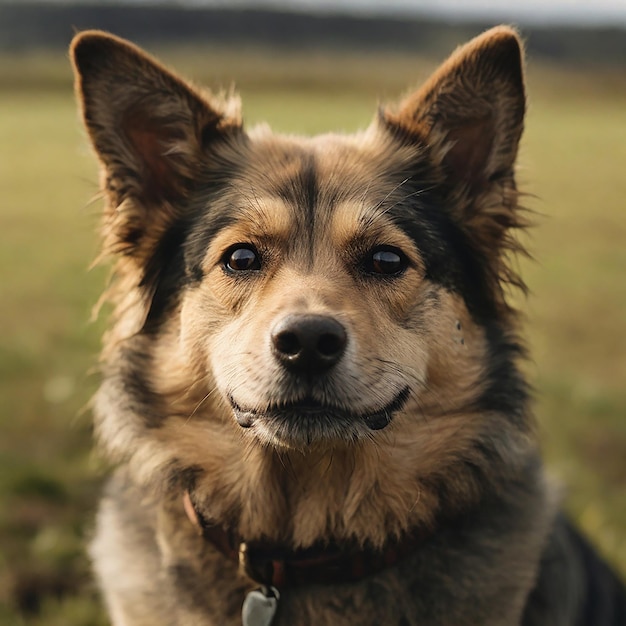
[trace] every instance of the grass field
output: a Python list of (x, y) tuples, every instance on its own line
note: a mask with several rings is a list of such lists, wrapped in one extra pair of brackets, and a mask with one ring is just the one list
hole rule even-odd
[[(90, 322), (90, 312), (106, 279), (104, 269), (86, 270), (96, 251), (95, 231), (99, 206), (88, 202), (96, 193), (97, 172), (74, 108), (68, 65), (60, 53), (57, 58), (0, 59), (0, 329), (0, 626), (96, 626), (104, 623), (83, 550), (89, 533), (103, 468), (90, 451), (90, 420), (83, 408), (97, 384), (89, 369), (94, 365), (104, 321)], [(529, 300), (519, 302), (526, 313), (532, 360), (527, 367), (537, 390), (537, 409), (546, 458), (566, 486), (566, 506), (616, 568), (626, 575), (626, 175), (626, 73), (578, 72), (532, 65), (529, 76), (530, 108), (522, 154), (520, 179), (525, 190), (534, 195), (527, 202), (538, 214), (530, 248), (538, 262), (523, 262), (523, 272), (533, 292)], [(354, 130), (367, 124), (374, 113), (378, 96), (389, 97), (425, 77), (433, 64), (406, 58), (361, 58), (356, 55), (277, 58), (272, 52), (167, 51), (163, 57), (199, 80), (226, 84), (233, 76), (242, 89), (247, 123), (266, 120), (281, 131), (310, 133), (329, 130)]]

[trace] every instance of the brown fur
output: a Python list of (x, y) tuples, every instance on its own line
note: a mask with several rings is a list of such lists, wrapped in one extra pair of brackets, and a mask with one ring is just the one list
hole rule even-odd
[[(201, 516), (249, 541), (260, 540), (294, 549), (327, 543), (381, 547), (392, 538), (420, 529), (431, 537), (416, 554), (370, 580), (340, 588), (298, 588), (284, 594), (276, 624), (520, 625), (554, 515), (553, 498), (542, 477), (524, 383), (516, 365), (520, 353), (515, 314), (503, 295), (506, 283), (522, 284), (507, 260), (519, 247), (512, 232), (526, 224), (517, 205), (514, 166), (525, 106), (519, 37), (509, 28), (495, 28), (456, 51), (425, 85), (393, 110), (383, 111), (367, 130), (352, 136), (328, 135), (312, 138), (275, 136), (265, 127), (244, 131), (236, 100), (220, 100), (182, 81), (129, 43), (98, 31), (78, 34), (71, 49), (84, 120), (102, 166), (105, 195), (104, 252), (115, 256), (114, 279), (107, 296), (116, 307), (103, 352), (103, 383), (95, 401), (97, 437), (110, 458), (121, 465), (103, 506), (92, 552), (115, 625), (237, 624), (245, 590), (253, 585), (196, 533), (182, 511), (181, 494), (187, 489)], [(349, 336), (345, 354), (329, 374), (306, 380), (287, 373), (272, 351), (272, 329), (289, 315), (304, 314), (338, 320)], [(323, 421), (267, 418), (274, 408), (310, 398), (348, 417)], [(363, 269), (380, 245), (402, 252), (404, 271), (383, 278)], [(224, 268), (233, 243), (255, 248), (263, 270), (241, 274)], [(385, 429), (371, 430), (365, 418), (397, 402)], [(232, 417), (239, 409), (253, 413), (253, 424), (244, 430)]]

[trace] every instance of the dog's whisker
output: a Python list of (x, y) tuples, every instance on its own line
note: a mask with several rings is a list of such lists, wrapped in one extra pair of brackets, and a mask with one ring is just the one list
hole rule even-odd
[(368, 194), (372, 184), (372, 180), (368, 180), (367, 184), (360, 199), (359, 206), (360, 209), (363, 209), (365, 205), (365, 200)]
[(196, 414), (204, 403), (218, 390), (214, 388), (207, 393), (196, 405), (193, 410), (185, 420), (184, 425), (188, 424)]
[(413, 192), (402, 197), (397, 200), (392, 204), (385, 207), (378, 215), (382, 216), (387, 214), (391, 212), (395, 208), (404, 202), (412, 198), (421, 196), (422, 195), (433, 189), (433, 187), (427, 187), (429, 188), (420, 189)]
[(361, 214), (361, 222), (362, 226), (370, 226), (378, 215), (378, 211), (383, 204), (399, 189), (404, 185), (410, 181), (412, 177), (407, 177), (396, 185), (379, 201), (374, 205), (363, 210)]
[[(362, 223), (363, 227), (369, 227), (377, 220), (391, 212), (391, 211), (404, 202), (412, 198), (420, 196), (432, 190), (435, 186), (429, 186), (416, 190), (397, 199), (391, 204), (385, 205), (390, 196), (390, 194), (384, 199), (366, 211), (367, 213), (367, 218)], [(402, 184), (406, 184), (410, 179), (406, 179)]]

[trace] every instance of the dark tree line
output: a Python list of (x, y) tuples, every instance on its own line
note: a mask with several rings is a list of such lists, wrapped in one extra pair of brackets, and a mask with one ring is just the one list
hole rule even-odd
[[(456, 42), (465, 40), (493, 24), (485, 22), (448, 23), (430, 18), (366, 17), (293, 13), (283, 11), (193, 8), (178, 6), (140, 6), (16, 3), (0, 5), (0, 50), (15, 51), (31, 48), (61, 48), (67, 45), (74, 32), (88, 28), (101, 28), (141, 43), (238, 43), (270, 45), (287, 48), (329, 48), (412, 51), (439, 54), (446, 53)], [(532, 27), (523, 28), (530, 55), (577, 63), (626, 65), (626, 29), (618, 27)]]

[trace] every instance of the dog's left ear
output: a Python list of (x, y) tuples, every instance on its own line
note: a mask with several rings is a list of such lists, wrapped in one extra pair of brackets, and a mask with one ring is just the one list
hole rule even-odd
[[(514, 192), (513, 170), (523, 126), (525, 99), (521, 42), (516, 32), (508, 27), (500, 26), (490, 30), (458, 49), (436, 72), (424, 86), (401, 102), (397, 111), (383, 111), (381, 122), (397, 138), (427, 147), (429, 153), (442, 167), (447, 187), (452, 188), (463, 197), (462, 208), (465, 214), (458, 217), (462, 220), (470, 219), (493, 202), (484, 197), (495, 190), (501, 197)], [(493, 236), (501, 235), (508, 225), (506, 211), (501, 211), (489, 228)]]

